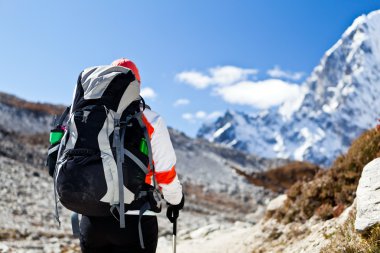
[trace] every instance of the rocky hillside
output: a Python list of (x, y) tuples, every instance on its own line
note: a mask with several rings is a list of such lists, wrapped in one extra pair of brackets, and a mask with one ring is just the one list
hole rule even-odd
[[(270, 192), (254, 185), (243, 176), (237, 173), (234, 168), (241, 168), (247, 173), (259, 173), (286, 163), (286, 160), (278, 159), (267, 159), (245, 154), (245, 153), (200, 139), (192, 139), (177, 130), (169, 129), (170, 134), (177, 157), (177, 169), (182, 181), (186, 186), (185, 191), (189, 191), (189, 195), (199, 200), (199, 194), (203, 195), (205, 193), (214, 194), (212, 198), (208, 198), (205, 202), (208, 208), (193, 207), (197, 209), (212, 211), (211, 205), (216, 208), (216, 212), (224, 208), (231, 209), (241, 204), (245, 207), (241, 209), (246, 213), (256, 210), (258, 203), (262, 203), (271, 196)], [(44, 152), (47, 147), (48, 133), (54, 114), (61, 114), (66, 107), (47, 104), (29, 102), (11, 95), (0, 93), (0, 126), (4, 140), (13, 138), (14, 142), (3, 143), (0, 153), (4, 156), (23, 162), (28, 162), (32, 159), (35, 166), (42, 167), (44, 163), (44, 153), (41, 158), (36, 159), (36, 146), (23, 146), (24, 141), (36, 141)], [(6, 145), (14, 145), (25, 152), (12, 152), (16, 149), (10, 148)], [(235, 217), (241, 216), (234, 212), (230, 213)], [(222, 206), (225, 201), (227, 206)], [(191, 203), (191, 197), (188, 202)]]
[[(289, 253), (309, 252), (314, 253), (363, 252), (374, 253), (380, 251), (380, 221), (378, 217), (380, 196), (378, 187), (379, 167), (379, 159), (366, 165), (375, 158), (380, 156), (380, 132), (373, 129), (364, 133), (361, 137), (354, 141), (348, 152), (337, 159), (329, 170), (320, 170), (309, 182), (298, 182), (291, 186), (287, 193), (274, 199), (267, 205), (267, 216), (255, 225), (249, 225), (242, 223), (236, 223), (232, 226), (213, 229), (209, 228), (208, 232), (204, 232), (204, 239), (190, 239), (183, 242), (180, 248), (187, 252), (195, 252), (201, 248), (196, 245), (202, 242), (202, 248), (208, 249), (212, 252), (245, 252), (262, 253), (266, 252)], [(366, 192), (370, 190), (372, 195), (377, 193), (376, 198), (371, 197), (371, 206), (366, 205), (358, 207), (355, 200), (359, 179), (364, 185)], [(360, 218), (371, 222), (372, 227), (363, 233), (356, 232), (354, 224), (358, 217), (356, 213), (360, 208), (378, 216), (364, 218), (362, 213)], [(365, 166), (372, 172), (367, 170), (367, 178), (362, 181), (361, 176), (366, 176), (362, 171)], [(233, 246), (228, 246), (231, 251), (225, 250), (224, 240), (228, 243), (234, 242)], [(369, 200), (367, 193), (364, 200)], [(372, 222), (375, 218), (378, 224)], [(367, 186), (372, 181), (371, 187)]]
[[(52, 113), (61, 113), (65, 107), (46, 104), (31, 103), (3, 93), (0, 97), (0, 118), (4, 119), (0, 125), (0, 183), (1, 187), (0, 210), (0, 252), (78, 252), (78, 241), (71, 236), (70, 212), (61, 207), (63, 228), (58, 228), (53, 216), (54, 207), (53, 192), (53, 183), (44, 166), (48, 144), (48, 131), (53, 117)], [(187, 196), (186, 210), (181, 214), (181, 222), (178, 229), (186, 233), (191, 233), (208, 224), (229, 224), (234, 221), (241, 220), (256, 222), (264, 215), (265, 205), (275, 194), (261, 187), (253, 185), (243, 176), (237, 173), (234, 168), (238, 167), (246, 173), (261, 173), (270, 168), (285, 164), (286, 160), (270, 160), (257, 157), (199, 139), (192, 139), (178, 131), (170, 129), (170, 134), (178, 159), (177, 168)], [(169, 240), (171, 226), (163, 214), (159, 219), (161, 240)], [(37, 124), (24, 130), (20, 127), (12, 127), (18, 123), (26, 124)]]
[(21, 135), (0, 129), (0, 183), (1, 187), (0, 210), (0, 252), (67, 252), (66, 249), (73, 248), (78, 248), (71, 236), (69, 221), (69, 212), (65, 211), (63, 214), (63, 227), (59, 229), (53, 215), (54, 205), (52, 181), (43, 165), (46, 157), (46, 134), (26, 135)]
[(29, 102), (22, 99), (16, 97), (12, 95), (0, 92), (0, 127), (8, 131), (12, 131), (25, 134), (38, 133), (47, 133), (50, 129), (50, 125), (52, 121), (52, 115), (56, 115), (61, 114), (64, 110), (65, 106), (60, 106), (44, 103), (39, 103)]
[[(298, 182), (291, 186), (285, 196), (280, 196), (269, 203), (267, 210), (266, 217), (249, 230), (250, 234), (244, 241), (244, 245), (250, 245), (251, 252), (324, 252), (379, 252), (380, 247), (379, 243), (380, 235), (379, 224), (362, 234), (355, 231), (354, 225), (357, 206), (355, 199), (359, 180), (363, 181), (361, 177), (363, 168), (371, 161), (380, 156), (380, 132), (374, 129), (366, 132), (353, 142), (347, 153), (338, 157), (329, 170), (321, 170), (308, 182)], [(365, 206), (366, 211), (378, 213), (378, 208)], [(372, 183), (377, 185), (377, 180), (372, 172)], [(371, 178), (367, 178), (365, 182), (371, 182)], [(368, 220), (369, 216), (360, 218)], [(380, 200), (380, 194), (376, 198)], [(373, 204), (376, 199), (372, 199)]]
[(287, 193), (288, 198), (283, 208), (277, 210), (272, 214), (275, 218), (286, 223), (294, 221), (305, 221), (315, 215), (323, 219), (328, 219), (339, 216), (342, 211), (353, 203), (356, 196), (356, 191), (361, 174), (364, 166), (375, 158), (380, 156), (380, 132), (374, 129), (366, 132), (356, 140), (353, 143), (347, 153), (338, 157), (329, 170), (324, 170), (315, 175), (314, 179), (306, 183), (297, 183), (290, 187)]
[[(242, 174), (237, 173), (236, 168), (241, 168), (246, 174), (258, 173), (262, 173), (270, 168), (278, 167), (288, 161), (282, 160), (271, 160), (248, 155), (242, 152), (210, 143), (206, 141), (198, 139), (192, 139), (181, 133), (172, 129), (170, 131), (171, 137), (178, 161), (178, 172), (185, 185), (191, 185), (194, 187), (185, 187), (185, 191), (189, 191), (189, 196), (194, 197), (194, 200), (200, 200), (193, 191), (198, 188), (211, 195), (217, 193), (216, 200), (207, 199), (208, 205), (213, 204), (225, 210), (231, 210), (231, 214), (236, 213), (232, 210), (240, 205), (240, 211), (245, 210), (246, 214), (254, 211), (259, 203), (265, 203), (266, 200), (274, 195), (271, 192), (263, 189), (262, 185), (252, 183)], [(236, 204), (229, 207), (223, 205), (225, 201)], [(202, 209), (210, 211), (210, 207)]]
[[(187, 198), (187, 207), (181, 214), (179, 226), (179, 248), (185, 252), (197, 252), (204, 250), (223, 252), (230, 250), (237, 252), (309, 252), (318, 252), (329, 245), (338, 228), (346, 224), (348, 215), (342, 215), (343, 210), (350, 206), (355, 196), (355, 190), (363, 166), (374, 157), (378, 156), (380, 149), (380, 134), (374, 130), (367, 132), (353, 144), (347, 154), (338, 158), (331, 169), (326, 171), (307, 163), (288, 163), (282, 160), (269, 160), (253, 156), (199, 139), (192, 139), (180, 132), (170, 129), (171, 136), (178, 158), (178, 170), (185, 187)], [(36, 132), (27, 134), (5, 129), (0, 126), (0, 193), (0, 252), (78, 252), (78, 241), (71, 236), (69, 212), (61, 207), (63, 228), (58, 228), (53, 216), (54, 204), (52, 186), (52, 180), (48, 175), (44, 166), (48, 134)], [(159, 217), (160, 233), (158, 252), (168, 252), (170, 248), (170, 224), (163, 215)], [(280, 197), (267, 204), (276, 194), (264, 188), (279, 192), (287, 191), (286, 198)], [(21, 111), (30, 109), (13, 106), (18, 115), (29, 115)], [(267, 219), (260, 219), (263, 215), (267, 208)], [(268, 167), (277, 168), (268, 171)], [(300, 181), (293, 185), (293, 181)]]
[(375, 11), (369, 14), (358, 17), (344, 33), (339, 41), (326, 52), (321, 61), (303, 85), (303, 93), (298, 100), (289, 102), (279, 107), (254, 115), (242, 112), (228, 111), (215, 122), (202, 126), (197, 136), (263, 157), (281, 157), (308, 161), (325, 166), (330, 166), (337, 156), (346, 152), (352, 141), (367, 129), (374, 127), (378, 114), (380, 91), (380, 11)]

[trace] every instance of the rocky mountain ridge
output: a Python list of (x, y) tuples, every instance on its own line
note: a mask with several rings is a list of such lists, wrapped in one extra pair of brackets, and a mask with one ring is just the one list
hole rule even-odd
[(49, 132), (51, 127), (50, 127), (52, 120), (52, 115), (58, 115), (63, 112), (65, 107), (61, 105), (56, 105), (45, 103), (40, 103), (30, 102), (19, 98), (13, 95), (8, 94), (0, 91), (0, 127), (5, 130), (9, 132), (16, 132), (24, 134), (45, 133)]

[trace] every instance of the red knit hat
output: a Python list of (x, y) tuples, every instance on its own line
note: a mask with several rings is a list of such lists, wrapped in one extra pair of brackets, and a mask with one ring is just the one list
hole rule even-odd
[(126, 58), (120, 58), (122, 59), (118, 59), (114, 61), (113, 61), (111, 65), (114, 66), (121, 66), (129, 69), (132, 70), (132, 71), (139, 83), (141, 83), (141, 81), (138, 69), (134, 63), (134, 62)]

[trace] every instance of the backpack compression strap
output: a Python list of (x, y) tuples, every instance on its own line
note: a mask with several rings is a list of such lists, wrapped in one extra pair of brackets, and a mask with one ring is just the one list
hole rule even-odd
[[(124, 198), (124, 174), (122, 169), (122, 165), (124, 161), (124, 155), (128, 156), (144, 173), (146, 175), (148, 172), (148, 170), (141, 160), (128, 150), (124, 148), (125, 131), (125, 127), (131, 119), (136, 118), (139, 124), (143, 131), (145, 139), (146, 139), (148, 148), (148, 153), (149, 165), (153, 173), (153, 180), (155, 191), (158, 191), (158, 185), (155, 177), (151, 146), (150, 139), (147, 129), (142, 119), (142, 111), (126, 118), (125, 121), (121, 121), (120, 115), (116, 114), (115, 117), (114, 140), (113, 145), (116, 149), (116, 154), (117, 166), (119, 182), (119, 205), (113, 205), (110, 210), (112, 214), (115, 209), (117, 209), (119, 216), (120, 228), (125, 228), (125, 220), (124, 213), (125, 215)], [(140, 217), (146, 210), (150, 209), (150, 205), (148, 208), (145, 204), (140, 211)], [(159, 207), (162, 199), (158, 198), (157, 207)], [(142, 248), (144, 248), (144, 246), (142, 238), (140, 239)], [(140, 227), (140, 235), (141, 233), (141, 224)], [(160, 195), (159, 193), (154, 195)]]
[[(114, 132), (114, 138), (113, 145), (116, 149), (116, 156), (117, 162), (116, 160), (118, 176), (119, 188), (119, 207), (117, 208), (119, 213), (120, 223), (120, 228), (125, 228), (125, 217), (124, 212), (125, 214), (124, 197), (124, 180), (122, 165), (124, 161), (124, 141), (120, 139), (122, 134), (123, 138), (125, 133), (125, 128), (122, 129), (122, 133), (120, 133), (121, 128), (120, 119), (120, 115), (116, 113), (114, 119), (115, 123)], [(111, 207), (111, 211), (112, 213), (112, 208), (115, 206)]]
[[(143, 113), (142, 111), (134, 115), (143, 131), (144, 135), (148, 148), (148, 152), (149, 166), (152, 172), (153, 178), (153, 184), (154, 188), (153, 195), (155, 198), (157, 203), (157, 207), (160, 207), (162, 200), (161, 193), (158, 187), (158, 183), (157, 183), (153, 161), (152, 149), (150, 137), (146, 126), (144, 123), (142, 117)], [(144, 204), (140, 209), (139, 214), (138, 229), (139, 235), (140, 245), (142, 249), (145, 249), (141, 225), (141, 218), (145, 211), (151, 209), (151, 207), (149, 201), (148, 201), (144, 203)], [(130, 156), (129, 156), (147, 175), (148, 171), (144, 165), (139, 163), (135, 161), (135, 159)], [(142, 197), (147, 195), (147, 192), (140, 192), (139, 197), (141, 196)], [(137, 156), (136, 159), (138, 159)]]
[(65, 119), (69, 113), (71, 109), (71, 105), (67, 107), (66, 108), (64, 112), (63, 112), (57, 122), (55, 122), (56, 127), (57, 126), (61, 126), (63, 123)]

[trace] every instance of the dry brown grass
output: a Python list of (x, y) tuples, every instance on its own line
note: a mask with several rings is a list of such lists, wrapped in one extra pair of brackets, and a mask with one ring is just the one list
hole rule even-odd
[(320, 169), (319, 167), (310, 163), (304, 162), (292, 162), (285, 165), (271, 170), (258, 173), (247, 174), (247, 173), (235, 167), (232, 167), (237, 173), (245, 177), (248, 181), (257, 186), (261, 186), (274, 192), (280, 193), (284, 193), (288, 189), (295, 183), (299, 181), (305, 182), (309, 181), (314, 178), (316, 174)]
[(25, 109), (36, 112), (40, 112), (49, 114), (54, 115), (60, 115), (65, 110), (65, 106), (60, 106), (44, 103), (35, 103), (26, 101), (5, 93), (0, 92), (0, 102), (7, 105)]
[(365, 235), (361, 235), (356, 232), (354, 228), (355, 214), (355, 209), (349, 214), (349, 218), (347, 220), (333, 235), (327, 236), (330, 241), (329, 245), (328, 245), (321, 250), (321, 253), (339, 253), (343, 252), (348, 253), (376, 253), (380, 252), (380, 225), (377, 225), (370, 230)]
[(18, 135), (14, 134), (13, 136), (21, 143), (25, 143), (36, 146), (37, 145), (42, 146), (47, 148), (49, 144), (48, 139), (49, 141), (49, 133), (35, 133), (37, 134), (22, 135)]
[(353, 143), (346, 155), (342, 155), (337, 159), (329, 170), (319, 171), (314, 177), (312, 181), (305, 183), (298, 182), (291, 186), (287, 192), (288, 198), (283, 208), (278, 210), (270, 215), (278, 220), (286, 223), (294, 221), (305, 221), (315, 214), (324, 219), (329, 219), (340, 214), (344, 207), (351, 205), (356, 195), (356, 190), (361, 174), (363, 167), (369, 162), (375, 158), (380, 156), (380, 133), (374, 129), (366, 132), (357, 139)]

